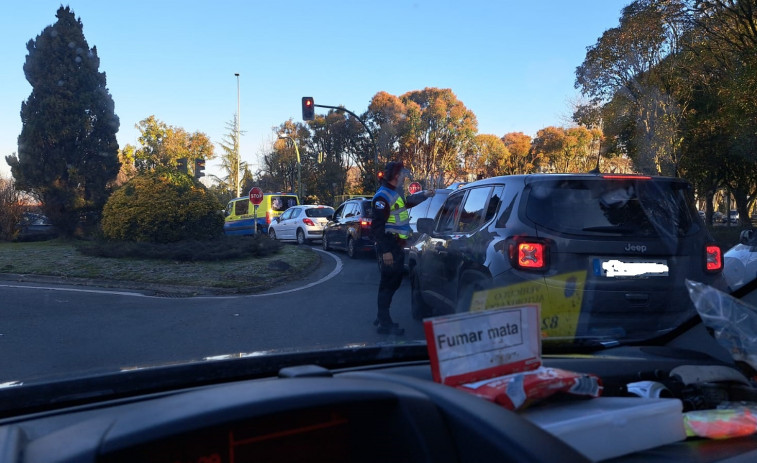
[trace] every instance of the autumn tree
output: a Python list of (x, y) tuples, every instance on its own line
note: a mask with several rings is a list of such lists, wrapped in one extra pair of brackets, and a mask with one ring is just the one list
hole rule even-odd
[(502, 175), (505, 175), (509, 169), (511, 164), (511, 154), (505, 145), (502, 139), (495, 135), (481, 134), (475, 137), (465, 158), (465, 171), (471, 174), (476, 178), (485, 178)]
[(120, 123), (114, 111), (114, 103), (107, 89), (105, 73), (99, 71), (100, 62), (96, 47), (90, 47), (84, 36), (82, 23), (69, 7), (60, 7), (56, 14), (57, 21), (43, 30), (35, 39), (28, 42), (24, 73), (32, 88), (30, 96), (21, 106), (22, 131), (18, 138), (18, 154), (6, 157), (18, 189), (31, 192), (41, 199), (44, 212), (55, 226), (65, 235), (73, 235), (83, 216), (95, 222), (110, 193), (108, 185), (119, 172), (118, 148), (116, 136)]
[(508, 174), (523, 174), (536, 172), (537, 167), (539, 160), (539, 156), (531, 149), (532, 141), (531, 137), (521, 132), (513, 132), (503, 135), (502, 140), (511, 155), (509, 164), (505, 173)]
[(214, 159), (214, 147), (207, 135), (201, 132), (188, 133), (184, 128), (170, 126), (151, 115), (134, 126), (141, 132), (138, 140), (141, 146), (135, 150), (134, 154), (136, 167), (140, 172), (151, 171), (159, 167), (176, 168), (179, 159), (186, 159), (190, 174), (194, 166), (193, 159)]
[(683, 0), (636, 0), (623, 9), (619, 27), (606, 30), (596, 44), (588, 49), (585, 60), (576, 70), (576, 87), (596, 105), (615, 102), (615, 110), (621, 102), (635, 125), (632, 131), (612, 132), (613, 125), (607, 126), (605, 132), (617, 137), (627, 136), (618, 146), (631, 147), (627, 153), (634, 157), (639, 169), (649, 173), (675, 175), (680, 158), (680, 126), (688, 111), (687, 86), (681, 86), (676, 73), (675, 58), (685, 46), (684, 38), (692, 26)]

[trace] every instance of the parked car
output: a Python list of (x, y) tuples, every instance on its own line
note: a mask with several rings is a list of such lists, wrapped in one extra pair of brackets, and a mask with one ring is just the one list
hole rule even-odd
[(295, 241), (299, 244), (306, 244), (315, 239), (322, 239), (323, 235), (323, 229), (327, 222), (329, 217), (335, 212), (332, 207), (324, 205), (302, 205), (288, 208), (281, 216), (274, 218), (268, 228), (268, 234), (270, 238), (285, 241)]
[(322, 244), (324, 250), (337, 249), (346, 251), (349, 257), (356, 258), (363, 254), (374, 251), (374, 243), (371, 231), (372, 213), (371, 198), (361, 197), (348, 200), (339, 205), (324, 229)]
[(474, 291), (496, 288), (500, 302), (552, 302), (551, 312), (542, 312), (543, 328), (548, 329), (567, 324), (571, 328), (555, 332), (577, 335), (633, 338), (662, 334), (695, 314), (685, 286), (686, 278), (724, 289), (721, 251), (698, 216), (690, 184), (683, 179), (658, 177), (585, 174), (533, 174), (490, 178), (472, 183), (448, 195), (436, 220), (419, 218), (417, 228), (426, 235), (410, 249), (412, 308), (415, 319), (435, 314), (470, 310)]
[(404, 247), (405, 263), (406, 270), (410, 270), (409, 263), (409, 249), (424, 235), (418, 232), (417, 227), (417, 221), (421, 218), (429, 218), (433, 219), (436, 215), (449, 194), (453, 189), (446, 188), (444, 189), (436, 189), (433, 197), (426, 200), (416, 206), (409, 209), (409, 224), (412, 230), (412, 233), (406, 242)]
[(284, 193), (265, 193), (260, 204), (255, 206), (249, 201), (249, 197), (235, 198), (228, 202), (225, 211), (224, 234), (229, 235), (251, 235), (255, 233), (268, 233), (268, 228), (273, 219), (280, 216), (290, 207), (299, 205), (299, 199), (297, 195)]
[(18, 234), (15, 241), (39, 241), (53, 239), (57, 237), (59, 233), (55, 226), (49, 221), (48, 217), (42, 214), (30, 212), (24, 212), (18, 225)]

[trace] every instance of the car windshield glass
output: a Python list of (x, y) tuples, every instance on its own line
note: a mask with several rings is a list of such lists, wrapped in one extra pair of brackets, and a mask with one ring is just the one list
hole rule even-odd
[(315, 208), (309, 208), (305, 210), (306, 216), (310, 217), (321, 218), (330, 216), (334, 213), (334, 209), (329, 207), (319, 207)]
[[(387, 363), (417, 362), (432, 382), (430, 364), (455, 350), (436, 351), (429, 325), (447, 320), (484, 320), (485, 327), (445, 339), (445, 348), (493, 331), (489, 340), (519, 334), (486, 318), (499, 311), (527, 310), (534, 320), (528, 327), (544, 356), (595, 354), (598, 350), (667, 347), (700, 320), (687, 283), (699, 283), (723, 293), (749, 288), (757, 269), (757, 0), (324, 1), (272, 1), (14, 0), (3, 2), (0, 30), (0, 437), (4, 408), (39, 399), (27, 411), (41, 413), (64, 402), (87, 406), (99, 396), (120, 400), (238, 381), (303, 375), (314, 377)], [(639, 362), (638, 378), (673, 381), (654, 372), (669, 361), (661, 355), (657, 362)], [(25, 441), (36, 430), (19, 428), (12, 440)], [(132, 384), (131, 377), (152, 375), (152, 384)], [(97, 384), (98, 379), (124, 376), (117, 384)], [(185, 455), (170, 461), (201, 461)]]

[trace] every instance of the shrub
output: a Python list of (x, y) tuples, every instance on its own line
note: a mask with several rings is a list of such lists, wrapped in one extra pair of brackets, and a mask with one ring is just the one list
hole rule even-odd
[(175, 172), (159, 172), (138, 175), (114, 192), (104, 207), (101, 227), (104, 237), (111, 240), (162, 243), (170, 243), (185, 240), (207, 240), (220, 236), (223, 232), (223, 207), (213, 195), (209, 194), (204, 186), (187, 175)]

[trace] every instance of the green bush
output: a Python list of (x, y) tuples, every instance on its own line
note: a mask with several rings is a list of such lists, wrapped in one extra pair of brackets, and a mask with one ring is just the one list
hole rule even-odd
[(103, 236), (109, 240), (161, 243), (170, 243), (186, 240), (210, 240), (223, 234), (223, 208), (214, 195), (210, 194), (204, 186), (187, 175), (174, 172), (152, 172), (139, 175), (125, 184), (111, 195), (103, 210), (101, 225)]

